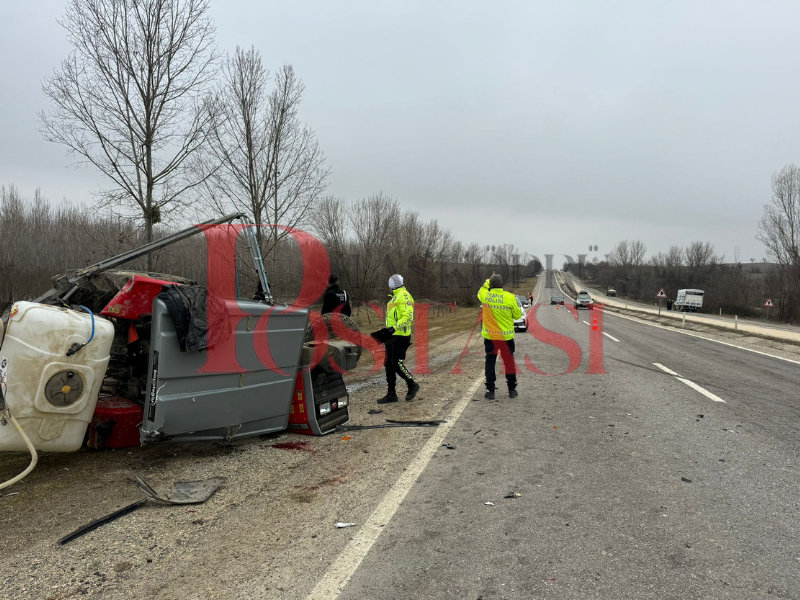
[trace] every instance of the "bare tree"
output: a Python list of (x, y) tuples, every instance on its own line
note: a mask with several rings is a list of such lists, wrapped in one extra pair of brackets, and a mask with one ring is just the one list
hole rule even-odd
[(276, 224), (296, 228), (307, 222), (310, 210), (325, 189), (329, 172), (325, 166), (325, 159), (314, 132), (299, 121), (298, 111), (305, 88), (290, 65), (281, 66), (274, 78), (274, 89), (268, 93), (269, 74), (264, 66), (259, 52), (253, 48), (247, 50), (237, 47), (235, 53), (224, 61), (222, 71), (223, 78), (218, 94), (218, 107), (212, 125), (211, 142), (201, 164), (201, 172), (210, 173), (205, 189), (213, 209), (221, 213), (231, 207), (250, 215), (257, 226), (257, 236), (264, 253), (275, 259), (274, 250), (289, 233), (284, 229), (273, 228), (267, 232), (260, 224)]
[(333, 268), (337, 270), (342, 283), (348, 287), (351, 283), (350, 276), (351, 265), (349, 220), (347, 214), (347, 205), (338, 198), (329, 196), (322, 199), (315, 206), (311, 216), (314, 229), (318, 237), (328, 252)]
[[(392, 235), (400, 217), (399, 204), (397, 200), (380, 193), (352, 204), (347, 212), (354, 237), (354, 249), (359, 257), (357, 272), (360, 289), (361, 300), (375, 299), (371, 294), (377, 295), (384, 291), (388, 291), (384, 283), (380, 285), (381, 276), (384, 272), (386, 258), (391, 258), (391, 251), (393, 243)], [(396, 269), (401, 269), (403, 265), (394, 265)]]
[(723, 258), (717, 254), (713, 245), (708, 242), (695, 241), (684, 249), (684, 259), (686, 267), (686, 273), (688, 277), (688, 285), (693, 286), (702, 281), (707, 281), (712, 272), (716, 270)]
[(765, 205), (762, 216), (759, 222), (757, 238), (766, 246), (769, 256), (778, 263), (776, 275), (770, 279), (775, 293), (781, 318), (794, 319), (800, 317), (800, 167), (791, 164), (772, 174), (772, 198), (770, 203)]
[(792, 265), (800, 268), (800, 167), (793, 165), (788, 165), (772, 175), (772, 198), (770, 203), (765, 205), (763, 214), (758, 225), (757, 239), (764, 243), (771, 257), (784, 266)]
[(153, 240), (153, 227), (185, 202), (186, 193), (201, 183), (189, 168), (189, 161), (206, 139), (212, 112), (206, 100), (207, 88), (215, 73), (214, 25), (208, 14), (208, 0), (69, 0), (62, 24), (74, 49), (58, 70), (44, 81), (43, 90), (52, 103), (51, 111), (39, 113), (40, 130), (46, 140), (64, 145), (80, 162), (94, 165), (112, 184), (96, 193), (101, 205), (132, 209), (144, 223), (146, 241)]

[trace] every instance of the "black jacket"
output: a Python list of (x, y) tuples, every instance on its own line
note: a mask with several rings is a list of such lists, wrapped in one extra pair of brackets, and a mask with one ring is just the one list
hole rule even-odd
[(351, 307), (348, 295), (336, 284), (328, 286), (325, 292), (323, 298), (322, 314), (332, 313), (341, 305), (341, 313), (347, 316), (351, 316)]

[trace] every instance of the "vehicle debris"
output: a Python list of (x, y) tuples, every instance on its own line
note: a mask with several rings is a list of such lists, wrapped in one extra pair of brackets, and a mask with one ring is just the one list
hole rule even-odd
[(452, 450), (456, 449), (456, 447), (448, 443), (445, 443), (441, 445), (441, 446), (446, 448)]
[(690, 483), (692, 482), (692, 480), (685, 477), (681, 477), (681, 481), (683, 482)]
[(138, 489), (145, 493), (149, 497), (160, 502), (174, 505), (197, 504), (207, 501), (219, 488), (227, 479), (223, 477), (214, 477), (206, 480), (179, 482), (174, 483), (172, 488), (165, 496), (159, 496), (157, 492), (139, 476), (135, 475), (135, 483)]
[(134, 511), (147, 502), (147, 497), (115, 511), (105, 516), (95, 520), (83, 526), (61, 538), (58, 542), (59, 545), (64, 545), (102, 526)]
[(337, 426), (337, 431), (355, 431), (386, 428), (409, 427), (435, 427), (447, 421), (441, 420), (419, 421), (402, 421), (388, 420), (386, 424), (370, 425), (343, 425)]
[(511, 491), (503, 497), (506, 498), (516, 498), (521, 497), (521, 493), (515, 491)]
[(494, 506), (496, 505), (492, 502), (485, 502), (484, 504), (488, 506)]
[(383, 410), (375, 409), (370, 409), (367, 414), (375, 415), (376, 414), (382, 414), (383, 412)]
[(198, 481), (176, 482), (168, 493), (162, 497), (148, 484), (136, 474), (135, 479), (136, 487), (148, 496), (89, 523), (66, 535), (59, 540), (57, 544), (64, 545), (100, 527), (134, 511), (146, 503), (149, 498), (165, 504), (176, 505), (197, 504), (205, 502), (225, 482), (227, 478), (217, 477)]
[(356, 526), (356, 523), (337, 522), (336, 524), (336, 528), (342, 529), (343, 528), (347, 528), (351, 527)]

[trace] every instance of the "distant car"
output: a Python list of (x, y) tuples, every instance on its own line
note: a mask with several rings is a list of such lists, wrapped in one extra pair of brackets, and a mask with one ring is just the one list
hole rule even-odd
[(581, 291), (577, 296), (574, 305), (575, 309), (586, 308), (592, 310), (594, 306), (593, 300), (589, 294), (583, 291)]
[(607, 292), (607, 296), (616, 296), (616, 290), (612, 287), (608, 287)]
[(551, 305), (564, 305), (565, 301), (563, 296), (559, 295), (551, 295)]
[(525, 308), (518, 295), (517, 301), (521, 311), (521, 315), (519, 319), (514, 319), (514, 327), (515, 331), (527, 331), (527, 327), (526, 316)]
[(521, 305), (522, 308), (529, 308), (529, 300), (526, 296), (518, 295), (516, 296)]

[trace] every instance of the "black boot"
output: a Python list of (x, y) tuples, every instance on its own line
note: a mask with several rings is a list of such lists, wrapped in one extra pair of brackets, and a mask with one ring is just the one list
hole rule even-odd
[(509, 396), (510, 398), (514, 398), (518, 397), (518, 393), (516, 389), (510, 389), (509, 392)]
[(487, 390), (485, 394), (484, 393), (484, 398), (488, 400), (494, 400), (495, 398), (495, 394), (494, 390)]
[(416, 381), (412, 381), (409, 385), (407, 394), (405, 398), (406, 401), (412, 401), (416, 396), (420, 388), (420, 386)]
[(395, 391), (389, 391), (385, 396), (377, 400), (377, 404), (384, 404), (398, 402), (398, 397)]

